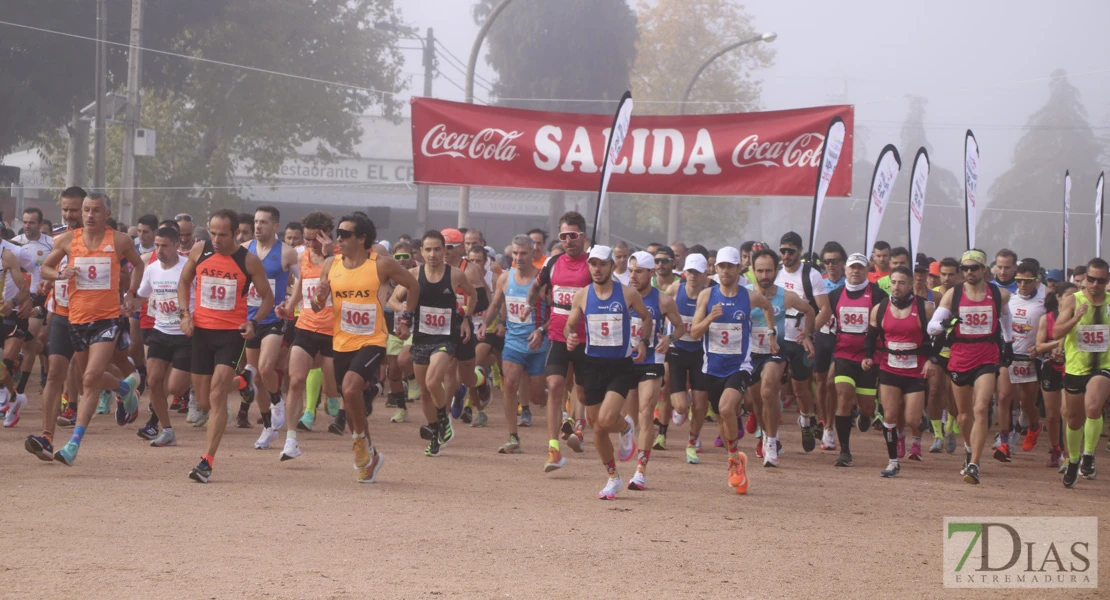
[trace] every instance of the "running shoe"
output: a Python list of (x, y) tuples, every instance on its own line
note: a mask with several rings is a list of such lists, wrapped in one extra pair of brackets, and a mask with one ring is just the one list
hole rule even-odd
[(576, 431), (567, 439), (567, 443), (575, 453), (582, 453), (584, 450), (584, 437), (580, 432)]
[(569, 439), (574, 433), (574, 420), (567, 418), (565, 418), (560, 427), (561, 438), (565, 441)]
[(518, 437), (510, 435), (507, 442), (505, 444), (501, 445), (498, 451), (499, 454), (515, 454), (521, 452), (521, 445)]
[(898, 435), (896, 442), (896, 456), (900, 459), (905, 458), (906, 452), (905, 437)]
[(192, 425), (197, 428), (201, 428), (206, 426), (208, 422), (209, 418), (209, 410), (199, 410), (198, 408), (196, 417)]
[(598, 494), (598, 498), (604, 500), (613, 500), (618, 492), (623, 488), (623, 482), (618, 474), (616, 474), (608, 477), (607, 483), (603, 489)]
[[(186, 414), (189, 410), (190, 400), (183, 397), (181, 397), (181, 403), (177, 410), (177, 414)], [(190, 397), (191, 399), (191, 392)]]
[(17, 393), (14, 401), (9, 403), (8, 409), (4, 417), (3, 426), (6, 428), (11, 428), (18, 424), (22, 407), (26, 404), (27, 400), (26, 395)]
[(500, 389), (503, 381), (500, 366), (498, 362), (494, 362), (491, 368), (491, 378), (493, 386)]
[[(673, 409), (672, 412), (672, 421), (676, 426), (680, 426), (685, 423), (687, 416), (685, 413), (681, 414)], [(630, 484), (631, 487), (631, 481)]]
[(354, 465), (356, 469), (369, 465), (372, 459), (372, 451), (368, 441), (365, 435), (353, 436), (352, 445), (352, 449), (354, 457)]
[(454, 437), (453, 429), (450, 418), (440, 423), (439, 432), (439, 442), (441, 446), (446, 446)]
[(955, 433), (949, 432), (946, 437), (946, 452), (950, 454), (955, 453), (956, 443), (956, 438)]
[(908, 456), (909, 460), (920, 462), (922, 461), (922, 449), (919, 441), (915, 440), (912, 444)]
[(142, 438), (149, 441), (155, 439), (158, 435), (159, 431), (157, 425), (153, 425), (148, 422), (146, 425), (138, 430), (137, 435)]
[(933, 442), (930, 448), (930, 453), (941, 453), (943, 450), (943, 440), (939, 437), (935, 437)]
[(756, 442), (755, 453), (756, 457), (761, 459), (765, 457), (764, 450), (764, 446), (762, 437), (757, 437)]
[(884, 470), (879, 473), (882, 478), (893, 478), (899, 474), (900, 470), (900, 466), (897, 460), (890, 460), (887, 466)]
[(1058, 468), (1060, 465), (1061, 454), (1062, 454), (1061, 450), (1055, 448), (1051, 448), (1049, 454), (1049, 458), (1045, 466), (1049, 468)]
[(492, 389), (489, 376), (487, 375), (482, 385), (478, 386), (477, 390), (478, 394), (478, 403), (477, 407), (479, 410), (483, 410), (488, 406), (492, 399)]
[(59, 415), (56, 421), (57, 425), (63, 427), (73, 427), (75, 424), (77, 415), (75, 410), (71, 405), (67, 405)]
[(869, 429), (870, 421), (868, 417), (862, 413), (858, 413), (856, 421), (859, 432), (865, 432)]
[(967, 466), (964, 475), (964, 481), (969, 484), (978, 485), (980, 481), (979, 469), (978, 465), (972, 463)]
[(688, 445), (686, 448), (686, 462), (689, 464), (700, 464), (700, 458), (698, 455), (696, 446)]
[(163, 429), (161, 433), (151, 441), (151, 447), (157, 447), (176, 446), (176, 439), (174, 429)]
[(54, 453), (54, 460), (68, 466), (72, 466), (74, 463), (80, 447), (72, 441), (66, 444), (59, 450)]
[(461, 385), (455, 393), (451, 402), (450, 411), (452, 417), (456, 419), (460, 418), (464, 407), (467, 394), (467, 389), (465, 385)]
[(546, 463), (545, 462), (544, 472), (547, 473), (560, 469), (566, 465), (566, 460), (558, 449), (549, 446), (548, 451), (548, 455)]
[(773, 445), (769, 443), (769, 438), (765, 437), (763, 439), (763, 466), (766, 468), (777, 468), (779, 465), (779, 456), (777, 444)]
[(265, 427), (257, 441), (253, 444), (255, 449), (269, 449), (271, 445), (278, 437), (278, 431), (272, 427)]
[(749, 412), (746, 420), (745, 427), (746, 432), (753, 435), (758, 427), (757, 419), (754, 412)]
[(826, 429), (823, 431), (821, 449), (827, 451), (831, 451), (836, 450), (836, 443), (834, 433), (831, 429)]
[(326, 411), (329, 416), (335, 417), (340, 409), (340, 399), (337, 397), (328, 397), (326, 403)]
[(879, 414), (875, 414), (872, 419), (871, 426), (872, 430), (879, 432), (883, 431), (884, 427), (882, 423), (882, 416)]
[(625, 416), (624, 419), (628, 426), (624, 431), (619, 434), (619, 439), (618, 458), (621, 462), (625, 462), (632, 458), (636, 451), (635, 434), (635, 426), (634, 422), (630, 416)]
[(387, 395), (385, 405), (386, 408), (397, 408), (397, 394), (391, 392)]
[(1025, 436), (1022, 443), (1022, 450), (1026, 452), (1030, 452), (1034, 450), (1036, 446), (1042, 427), (1039, 421), (1036, 428), (1030, 427)]
[(346, 419), (345, 414), (341, 413), (335, 416), (335, 418), (328, 428), (328, 432), (338, 435), (343, 435), (346, 428)]
[(189, 478), (200, 483), (208, 483), (212, 473), (212, 468), (206, 459), (202, 459), (197, 466), (192, 469), (189, 474)]
[(813, 430), (811, 426), (809, 426), (808, 419), (803, 415), (799, 415), (799, 423), (802, 435), (802, 446), (804, 451), (808, 453), (814, 450), (815, 446), (815, 438)]
[(659, 433), (655, 438), (652, 446), (654, 450), (666, 450), (666, 438), (665, 434)]
[(355, 467), (357, 472), (355, 480), (359, 483), (375, 483), (377, 475), (384, 463), (384, 456), (379, 452), (375, 451), (372, 459), (370, 463), (364, 467)]
[(737, 494), (746, 494), (748, 487), (748, 479), (746, 473), (747, 456), (742, 452), (739, 452), (736, 459), (730, 458), (728, 463), (729, 475), (729, 486), (734, 489)]
[(390, 421), (392, 423), (402, 423), (409, 422), (409, 417), (407, 409), (402, 408), (397, 410), (391, 418)]
[(637, 491), (641, 491), (645, 490), (646, 484), (645, 475), (641, 469), (638, 469), (630, 480), (628, 487), (629, 490)]
[(1009, 445), (1005, 443), (998, 446), (995, 450), (993, 455), (995, 459), (1001, 462), (1011, 462), (1011, 455)]
[(52, 444), (49, 439), (44, 436), (28, 435), (25, 439), (25, 449), (43, 461), (53, 461), (54, 451)]
[(488, 416), (485, 410), (480, 410), (474, 417), (471, 427), (486, 427), (489, 421)]
[(532, 415), (529, 407), (524, 407), (521, 411), (518, 417), (517, 425), (520, 427), (532, 427)]
[(285, 422), (285, 405), (283, 397), (277, 404), (271, 404), (271, 424), (274, 429), (279, 431), (284, 428)]
[(302, 455), (302, 452), (296, 439), (287, 438), (285, 441), (283, 450), (279, 458), (280, 461), (285, 461), (292, 460)]
[(253, 382), (254, 374), (254, 368), (248, 367), (239, 375), (244, 379), (245, 385), (239, 392), (243, 403), (254, 403), (257, 392), (255, 383)]
[(1095, 463), (1095, 457), (1093, 453), (1084, 453), (1081, 455), (1080, 466), (1080, 474), (1085, 479), (1092, 480), (1096, 478)]
[(97, 407), (96, 414), (109, 414), (112, 397), (112, 392), (105, 390), (100, 392)]
[(194, 398), (191, 397), (187, 404), (187, 411), (186, 422), (190, 424), (195, 424), (200, 415), (199, 414), (200, 410)]
[(425, 455), (429, 457), (437, 457), (440, 455), (441, 445), (438, 436), (433, 436), (425, 450)]
[(1067, 462), (1066, 465), (1063, 479), (1063, 483), (1066, 488), (1073, 488), (1078, 480), (1080, 466), (1078, 461), (1074, 462)]
[(178, 411), (182, 407), (184, 403), (183, 399), (179, 396), (174, 396), (170, 405), (169, 410), (174, 411)]
[(312, 431), (315, 423), (315, 416), (313, 412), (306, 410), (302, 416), (298, 421), (296, 428), (303, 431)]
[[(122, 399), (122, 406), (126, 414), (126, 423), (120, 423), (121, 425), (133, 422), (137, 418), (138, 404), (137, 383), (134, 373), (123, 380), (129, 384), (129, 392)], [(117, 406), (117, 423), (120, 417)]]
[(852, 456), (850, 453), (842, 451), (834, 463), (834, 467), (848, 467), (852, 466)]
[(469, 424), (473, 422), (473, 410), (471, 406), (465, 405), (459, 418), (463, 423)]
[(10, 395), (7, 389), (8, 388), (0, 387), (0, 414), (5, 414), (8, 409), (9, 403)]

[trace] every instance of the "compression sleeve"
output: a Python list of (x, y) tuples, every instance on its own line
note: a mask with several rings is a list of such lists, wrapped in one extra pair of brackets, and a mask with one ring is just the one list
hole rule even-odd
[(927, 327), (927, 333), (930, 335), (940, 335), (946, 332), (943, 323), (951, 317), (951, 311), (946, 308), (938, 306), (935, 310), (934, 314)]
[(1013, 331), (1012, 324), (1012, 317), (1007, 305), (1003, 305), (1001, 308), (999, 321), (1000, 325), (1002, 338), (1004, 342), (1012, 342), (1012, 335)]
[(875, 352), (880, 331), (878, 327), (873, 325), (868, 328), (864, 344), (864, 356), (868, 359), (873, 359)]

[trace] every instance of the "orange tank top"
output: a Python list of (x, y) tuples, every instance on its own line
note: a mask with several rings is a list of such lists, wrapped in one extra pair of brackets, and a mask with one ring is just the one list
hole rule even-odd
[(120, 266), (115, 241), (115, 231), (109, 228), (105, 230), (99, 245), (92, 249), (85, 245), (82, 228), (78, 228), (73, 233), (69, 255), (70, 264), (76, 268), (77, 276), (69, 281), (72, 285), (69, 291), (69, 315), (71, 324), (83, 324), (101, 320), (116, 319), (120, 316), (120, 305), (119, 286)]
[[(334, 318), (332, 312), (332, 298), (328, 297), (326, 307), (318, 312), (313, 310), (311, 306), (312, 298), (315, 297), (322, 270), (323, 264), (315, 265), (310, 258), (312, 250), (306, 250), (301, 256), (300, 269), (302, 301), (296, 326), (301, 329), (331, 336), (334, 330)], [(342, 261), (338, 256), (335, 261)]]
[(236, 330), (247, 321), (247, 295), (250, 281), (246, 272), (245, 262), (248, 250), (240, 245), (231, 256), (216, 253), (210, 241), (206, 241), (196, 267), (193, 322), (196, 327), (215, 330)]
[(329, 282), (332, 293), (334, 325), (333, 350), (341, 352), (352, 352), (371, 345), (385, 347), (388, 336), (385, 326), (385, 317), (378, 295), (380, 284), (377, 269), (377, 253), (371, 253), (364, 264), (354, 269), (344, 267), (342, 257), (337, 257), (333, 262), (329, 276)]

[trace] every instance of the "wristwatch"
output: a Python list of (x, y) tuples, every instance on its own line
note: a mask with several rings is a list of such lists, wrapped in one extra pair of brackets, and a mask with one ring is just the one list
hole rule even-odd
[(178, 311), (179, 319), (184, 317), (190, 314), (187, 310), (182, 309)]

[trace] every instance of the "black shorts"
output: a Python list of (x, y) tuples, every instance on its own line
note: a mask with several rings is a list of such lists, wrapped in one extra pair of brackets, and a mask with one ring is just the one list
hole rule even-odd
[(443, 352), (454, 358), (456, 351), (456, 342), (447, 342), (438, 344), (422, 344), (412, 343), (410, 352), (414, 365), (428, 366), (430, 363), (431, 356), (437, 352)]
[(335, 351), (334, 356), (334, 369), (337, 385), (341, 391), (343, 380), (347, 372), (351, 371), (357, 374), (371, 386), (379, 380), (380, 368), (386, 356), (386, 349), (382, 346), (369, 345), (363, 347), (356, 351), (346, 352)]
[(149, 343), (148, 341), (152, 332), (155, 331), (153, 328), (141, 328), (140, 331), (141, 340), (144, 345), (146, 345)]
[(816, 332), (813, 342), (815, 353), (813, 371), (819, 374), (827, 374), (832, 363), (836, 342), (836, 334)]
[(14, 311), (0, 322), (0, 340), (5, 340), (11, 337), (21, 339), (25, 341), (29, 341), (34, 338), (29, 331), (29, 323), (27, 319), (22, 319), (17, 317)]
[(184, 335), (171, 335), (151, 328), (145, 336), (147, 348), (147, 359), (155, 359), (172, 363), (174, 369), (189, 372), (191, 367), (192, 357), (192, 345), (188, 337)]
[(945, 373), (948, 373), (949, 358), (937, 355), (935, 358), (935, 364), (941, 368)]
[(246, 348), (251, 349), (260, 349), (263, 338), (273, 335), (284, 336), (285, 334), (286, 321), (280, 320), (274, 322), (258, 325), (255, 329), (255, 336), (246, 341)]
[(623, 398), (627, 398), (629, 391), (638, 384), (639, 376), (633, 369), (634, 364), (630, 358), (612, 359), (590, 358), (584, 369), (583, 377), (579, 378), (576, 369), (576, 379), (583, 387), (585, 392), (583, 401), (586, 406), (595, 406), (601, 404), (608, 392), (615, 392)]
[(912, 377), (888, 372), (880, 369), (878, 377), (879, 384), (897, 388), (901, 390), (903, 394), (924, 393), (927, 388), (927, 379)]
[(715, 412), (719, 414), (720, 408), (720, 400), (724, 392), (728, 389), (733, 389), (738, 391), (743, 396), (751, 382), (751, 373), (745, 370), (741, 370), (726, 377), (718, 377), (706, 374), (707, 390), (710, 404)]
[(192, 337), (192, 348), (191, 373), (199, 375), (213, 375), (216, 366), (223, 365), (234, 369), (242, 351), (242, 345), (243, 339), (238, 329), (230, 330), (218, 330), (195, 327)]
[(491, 348), (499, 353), (503, 351), (505, 341), (503, 336), (490, 333), (487, 333), (483, 342), (480, 342), (490, 345)]
[(587, 361), (584, 344), (580, 344), (572, 351), (567, 350), (566, 343), (552, 340), (547, 354), (545, 370), (545, 375), (549, 376), (556, 375), (566, 377), (569, 366), (573, 365), (575, 380), (580, 385), (585, 374), (584, 369)]
[(1036, 363), (1041, 390), (1045, 392), (1056, 392), (1063, 390), (1064, 375), (1062, 372), (1041, 361), (1037, 361)]
[(762, 371), (766, 364), (770, 362), (776, 362), (785, 363), (786, 359), (778, 355), (758, 354), (750, 354), (752, 365), (751, 385), (762, 380)]
[(1067, 394), (1080, 395), (1085, 394), (1088, 382), (1094, 377), (1099, 376), (1110, 378), (1110, 370), (1105, 369), (1086, 375), (1075, 375), (1065, 373), (1063, 377), (1063, 388)]
[(47, 356), (60, 355), (71, 361), (74, 352), (73, 345), (70, 338), (70, 325), (68, 317), (54, 313), (50, 318), (48, 333), (47, 352)]
[(865, 372), (859, 362), (839, 358), (835, 358), (835, 365), (836, 373), (834, 383), (851, 383), (855, 388), (858, 395), (875, 396), (879, 369), (874, 365), (871, 370)]
[(115, 342), (120, 338), (120, 318), (100, 320), (82, 324), (70, 324), (70, 340), (75, 352), (86, 352), (91, 345), (98, 343)]
[(632, 370), (636, 377), (636, 382), (639, 382), (663, 378), (665, 374), (665, 368), (664, 364), (639, 364), (633, 363)]
[(999, 365), (995, 364), (987, 364), (970, 371), (959, 372), (951, 371), (950, 376), (953, 383), (959, 387), (964, 387), (973, 386), (976, 380), (980, 377), (986, 375), (993, 375), (997, 376), (999, 372)]
[(294, 328), (294, 338), (292, 342), (292, 346), (301, 348), (307, 352), (310, 356), (314, 357), (321, 355), (328, 358), (333, 357), (333, 337), (320, 333), (298, 328)]
[(467, 342), (461, 342), (461, 334), (456, 346), (455, 357), (458, 361), (462, 362), (474, 360), (476, 356), (476, 350), (478, 343), (477, 336), (472, 332)]
[(283, 347), (289, 347), (294, 343), (297, 330), (296, 325), (297, 319), (290, 319), (285, 321), (285, 327), (283, 337)]
[(791, 377), (794, 381), (806, 381), (811, 377), (813, 370), (813, 364), (807, 355), (804, 347), (800, 343), (783, 340), (780, 344), (779, 356), (781, 356), (789, 362)]
[(686, 393), (687, 386), (693, 391), (706, 391), (706, 375), (702, 370), (704, 363), (704, 351), (686, 351), (672, 346), (667, 353), (666, 362), (670, 369), (669, 394)]

